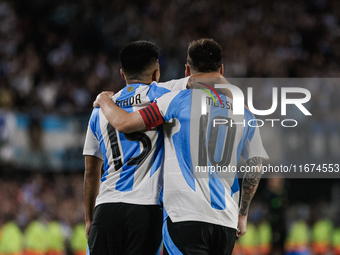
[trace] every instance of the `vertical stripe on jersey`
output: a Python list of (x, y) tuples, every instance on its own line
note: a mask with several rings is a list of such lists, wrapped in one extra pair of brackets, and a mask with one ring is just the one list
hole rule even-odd
[(234, 193), (238, 192), (240, 189), (239, 185), (237, 172), (236, 172), (233, 185), (231, 187), (231, 197), (232, 197)]
[[(251, 112), (246, 109), (245, 110), (244, 118), (245, 122), (245, 126), (243, 130), (243, 132), (242, 139), (241, 139), (237, 148), (237, 162), (238, 162), (245, 144), (246, 140), (249, 139), (249, 143), (251, 141), (254, 135), (256, 127), (251, 127), (248, 125), (248, 121), (256, 118), (251, 114)], [(254, 124), (252, 123), (250, 124), (254, 126)]]
[[(127, 169), (125, 162), (131, 157), (132, 151), (128, 151), (125, 149), (129, 148), (128, 149), (135, 147), (136, 146), (131, 145), (131, 141), (127, 140), (124, 135), (125, 134), (119, 133), (118, 134), (123, 154), (124, 159), (121, 174), (120, 172), (120, 177), (116, 184), (116, 190), (123, 191), (128, 191), (132, 190), (133, 183), (133, 179), (135, 171), (136, 166), (133, 166), (131, 170), (130, 166), (127, 172)], [(117, 97), (115, 101), (124, 100), (124, 98), (128, 98), (135, 95), (136, 91), (136, 89), (142, 84), (132, 84), (132, 85), (125, 87), (119, 97)], [(123, 109), (128, 112), (132, 112), (133, 110), (132, 106), (124, 106)], [(134, 90), (130, 92), (127, 91), (127, 88), (131, 86), (134, 87)], [(133, 142), (137, 144), (138, 151), (139, 149), (139, 142)]]
[(229, 128), (225, 125), (219, 125), (219, 129), (216, 146), (215, 148), (216, 148), (215, 152), (214, 159), (216, 162), (220, 162), (222, 160), (223, 156), (224, 150), (227, 150), (226, 142), (226, 138), (227, 128), (229, 132)]
[[(251, 142), (255, 133), (256, 127), (250, 127), (249, 126), (250, 130), (248, 134), (248, 136), (249, 142)], [(247, 124), (249, 120), (257, 120), (256, 119), (252, 114), (251, 112), (246, 109), (245, 108), (245, 112), (247, 116), (248, 117), (250, 118), (246, 120), (248, 121), (246, 122)], [(254, 122), (250, 122), (252, 126), (256, 126), (257, 124), (256, 122), (254, 125)]]
[[(178, 132), (172, 136), (174, 146), (175, 146), (175, 150), (179, 165), (183, 176), (190, 188), (195, 191), (195, 179), (191, 177), (190, 168), (191, 162), (190, 139), (190, 128), (184, 128), (190, 126), (190, 108), (191, 100), (172, 100), (168, 108), (166, 115), (171, 115), (170, 111), (176, 112), (179, 107), (183, 108), (178, 110), (181, 114), (179, 117), (181, 120), (180, 127), (181, 125), (182, 132)], [(181, 93), (176, 96), (181, 95), (185, 97), (186, 93)], [(187, 93), (190, 93), (190, 90), (188, 90)], [(177, 103), (180, 102), (180, 104)]]
[(218, 210), (225, 210), (226, 208), (225, 192), (225, 188), (220, 179), (218, 176), (217, 172), (210, 172), (209, 175), (209, 185), (210, 195), (211, 207)]
[[(124, 158), (122, 169), (121, 174), (120, 172), (120, 177), (116, 184), (116, 190), (124, 192), (125, 191), (130, 191), (133, 189), (134, 177), (135, 171), (138, 166), (137, 165), (127, 166), (126, 162), (129, 159), (140, 154), (140, 146), (139, 141), (131, 141), (127, 140), (123, 133), (118, 133), (122, 151), (122, 154)], [(137, 88), (144, 84), (133, 84), (134, 90), (130, 92), (127, 91), (127, 89), (124, 89), (119, 97), (116, 98), (116, 101), (124, 99), (135, 95)], [(123, 109), (129, 113), (133, 112), (133, 106), (124, 106)]]
[[(209, 175), (209, 179), (210, 201), (212, 207), (218, 210), (224, 210), (226, 207), (225, 188), (222, 182), (218, 177), (218, 172), (211, 173), (210, 171)], [(227, 126), (223, 125), (219, 125), (218, 134), (218, 138), (216, 144), (214, 144), (216, 148), (214, 156), (215, 161), (218, 162), (222, 159), (224, 149), (226, 149), (225, 138), (227, 134)], [(228, 117), (228, 110), (226, 109), (224, 110), (218, 107), (210, 106), (210, 111), (209, 124), (207, 133), (208, 137), (207, 138), (208, 144), (210, 139), (209, 135), (210, 135), (211, 124), (214, 117), (219, 116)], [(209, 166), (212, 166), (210, 160), (209, 161)], [(221, 98), (226, 99), (224, 95)], [(228, 130), (229, 132), (229, 127)]]
[[(127, 165), (127, 161), (132, 158), (139, 155), (141, 153), (140, 142), (128, 140), (122, 133), (118, 133), (124, 160), (120, 177), (116, 184), (116, 189), (123, 192), (130, 191), (133, 189), (135, 174), (136, 169), (140, 166), (137, 165)], [(159, 136), (157, 140), (155, 153), (160, 152), (156, 157), (154, 162), (150, 171), (150, 177), (154, 174), (159, 167), (162, 162), (164, 148), (163, 141), (163, 130), (158, 132)], [(153, 102), (157, 98), (170, 91), (169, 89), (157, 87), (154, 83), (149, 86), (149, 90), (147, 94), (150, 101)], [(124, 89), (119, 97), (116, 98), (116, 100), (123, 100), (132, 96), (138, 93), (137, 89), (143, 86), (148, 86), (144, 84), (132, 84), (128, 87), (134, 86), (134, 90), (130, 92), (127, 91), (127, 88)], [(134, 111), (133, 106), (124, 106), (123, 109), (130, 113)], [(151, 114), (152, 118), (154, 116)]]
[[(119, 141), (117, 137), (117, 132), (115, 128), (109, 123), (107, 125), (107, 133), (109, 137), (110, 146), (112, 154), (112, 160), (114, 164), (114, 170), (117, 171), (121, 168), (123, 164), (122, 163), (121, 153), (119, 147)], [(104, 178), (105, 177), (108, 175), (108, 171), (105, 171), (102, 177)]]
[(150, 172), (150, 177), (158, 170), (161, 165), (163, 161), (164, 149), (164, 140), (163, 127), (162, 125), (157, 127), (158, 136), (157, 138), (155, 151), (154, 152), (152, 161), (154, 162), (152, 165)]
[[(249, 127), (248, 122), (250, 120), (255, 118), (251, 113), (251, 112), (246, 109), (245, 108), (245, 113), (244, 118), (245, 122), (245, 126), (243, 130), (243, 133), (242, 138), (238, 145), (237, 150), (237, 164), (238, 162), (245, 144), (246, 140), (249, 139), (249, 143), (251, 141), (254, 135), (256, 127)], [(235, 178), (235, 179), (233, 184), (231, 188), (231, 197), (232, 195), (240, 190), (239, 183), (237, 177), (237, 172)]]
[[(107, 131), (109, 138), (111, 151), (112, 155), (112, 159), (115, 166), (115, 171), (119, 170), (122, 166), (122, 155), (120, 155), (120, 151), (116, 151), (119, 150), (119, 146), (115, 146), (115, 143), (119, 143), (119, 142), (122, 138), (118, 132), (119, 136), (119, 141), (118, 139), (116, 130), (112, 127), (110, 123), (108, 123), (107, 130)], [(124, 88), (120, 94), (115, 100), (121, 100), (124, 98), (128, 98), (135, 95), (135, 93), (136, 89), (142, 84), (133, 84), (134, 90), (130, 92), (126, 91), (128, 86)], [(104, 161), (104, 173), (101, 179), (102, 182), (106, 180), (106, 176), (110, 173), (108, 171), (109, 167), (107, 163), (107, 167), (105, 167), (105, 160)], [(105, 154), (104, 158), (108, 162), (106, 154), (107, 154), (107, 150), (106, 149), (104, 145), (105, 150), (102, 150), (102, 146), (101, 148), (103, 156)], [(132, 109), (132, 106), (125, 106), (124, 109), (126, 110), (130, 108)], [(120, 181), (118, 180), (117, 184)]]
[[(100, 124), (100, 119), (99, 112), (100, 108), (94, 108), (91, 115), (90, 120), (90, 126), (91, 130), (93, 133), (97, 138), (99, 142), (100, 148), (103, 156), (104, 162), (103, 161), (104, 166), (104, 170), (105, 172), (109, 169), (108, 160), (106, 155), (107, 151), (103, 140), (102, 135)], [(103, 176), (101, 179), (102, 182), (106, 180), (105, 176), (104, 178)]]
[[(110, 123), (108, 123), (107, 130), (112, 151), (112, 156), (113, 162), (115, 165), (116, 172), (119, 168), (119, 166), (122, 167), (122, 155), (117, 155), (121, 153), (116, 151), (117, 147), (119, 150), (119, 146), (113, 146), (116, 140), (117, 144), (121, 139), (120, 133), (118, 133), (119, 135), (119, 140), (118, 139), (116, 130), (112, 127)], [(103, 144), (100, 148), (104, 157), (104, 173), (101, 179), (102, 182), (106, 180), (106, 176), (109, 174), (108, 169), (109, 171), (109, 167), (107, 157), (107, 151), (104, 145), (103, 141), (103, 139), (100, 140), (100, 144)], [(124, 88), (120, 94), (114, 101), (121, 100), (124, 98), (128, 98), (135, 95), (136, 89), (142, 84), (134, 84), (129, 86), (134, 86), (134, 90), (130, 92), (127, 91), (128, 86)], [(132, 111), (132, 106), (127, 106), (123, 108), (126, 110), (130, 108)], [(124, 160), (123, 164), (126, 161)], [(106, 163), (105, 165), (105, 161), (106, 159)]]

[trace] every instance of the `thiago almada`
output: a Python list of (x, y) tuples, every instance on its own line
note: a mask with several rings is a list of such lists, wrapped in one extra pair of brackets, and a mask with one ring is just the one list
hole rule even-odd
[(238, 171), (244, 173), (245, 172), (258, 172), (258, 167), (256, 166), (241, 166), (239, 170), (237, 168), (237, 166), (227, 165), (229, 166), (223, 166), (218, 165), (214, 166), (195, 166), (195, 172), (198, 173), (206, 173), (206, 172), (210, 173), (215, 172), (234, 173)]

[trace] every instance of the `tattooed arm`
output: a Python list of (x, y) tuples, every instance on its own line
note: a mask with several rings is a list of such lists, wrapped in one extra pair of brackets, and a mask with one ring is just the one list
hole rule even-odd
[(247, 161), (247, 166), (254, 170), (250, 172), (246, 173), (243, 179), (242, 188), (241, 202), (240, 213), (241, 215), (246, 216), (248, 215), (249, 206), (252, 199), (257, 189), (260, 180), (262, 175), (262, 163), (263, 159), (259, 157), (255, 157), (250, 159)]
[(252, 171), (245, 173), (243, 180), (242, 186), (241, 203), (239, 214), (239, 218), (237, 236), (238, 239), (242, 237), (246, 232), (246, 228), (248, 212), (251, 201), (258, 187), (258, 185), (262, 175), (262, 163), (263, 159), (259, 157), (253, 157), (246, 162), (247, 166), (251, 168)]

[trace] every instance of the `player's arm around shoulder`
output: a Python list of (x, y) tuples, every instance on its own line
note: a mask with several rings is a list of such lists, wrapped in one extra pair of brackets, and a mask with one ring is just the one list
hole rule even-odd
[(94, 103), (93, 107), (100, 107), (104, 114), (107, 119), (110, 123), (118, 132), (125, 133), (129, 133), (145, 129), (146, 127), (142, 118), (139, 112), (135, 112), (129, 113), (117, 106), (110, 98), (113, 94), (113, 92), (101, 92), (97, 97)]
[(238, 239), (242, 237), (246, 232), (247, 221), (249, 208), (251, 201), (254, 196), (259, 184), (260, 180), (262, 176), (262, 167), (263, 157), (254, 157), (247, 160), (246, 165), (251, 171), (245, 173), (242, 184), (241, 204), (239, 214), (237, 236)]

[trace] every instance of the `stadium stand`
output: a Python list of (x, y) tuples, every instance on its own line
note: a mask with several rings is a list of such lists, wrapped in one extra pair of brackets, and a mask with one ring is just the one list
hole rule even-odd
[[(122, 46), (131, 41), (141, 39), (154, 41), (161, 46), (161, 81), (183, 77), (187, 43), (201, 37), (214, 38), (224, 48), (225, 77), (264, 77), (268, 78), (287, 77), (293, 78), (312, 77), (336, 78), (340, 77), (340, 2), (336, 0), (284, 0), (263, 1), (253, 0), (225, 1), (214, 0), (206, 1), (178, 0), (174, 1), (90, 0), (50, 1), (0, 0), (0, 251), (0, 255), (19, 254), (84, 254), (86, 242), (80, 228), (84, 217), (82, 190), (83, 176), (83, 160), (80, 149), (83, 145), (86, 123), (92, 107), (92, 101), (101, 90), (119, 90), (125, 85), (119, 74), (118, 52)], [(285, 185), (289, 207), (283, 208), (286, 217), (284, 226), (287, 233), (285, 243), (285, 251), (299, 254), (306, 252), (340, 254), (340, 234), (338, 218), (340, 185), (338, 181), (315, 181), (287, 180)], [(310, 87), (313, 98), (308, 107), (314, 115), (312, 120), (302, 119), (299, 128), (286, 132), (282, 140), (281, 160), (297, 164), (311, 160), (319, 162), (338, 162), (338, 153), (340, 149), (340, 85), (331, 83), (326, 85), (314, 84)], [(251, 217), (250, 233), (258, 231), (264, 234), (238, 242), (235, 254), (243, 255), (249, 247), (258, 254), (267, 254), (276, 235), (270, 236), (268, 227), (274, 214), (270, 214), (271, 199), (266, 200), (265, 179), (255, 197), (263, 217)], [(34, 228), (41, 228), (54, 238), (52, 243), (37, 244), (30, 235), (34, 235)], [(314, 212), (320, 201), (326, 202), (323, 207), (329, 209), (328, 222), (323, 227)], [(272, 97), (269, 88), (264, 85), (258, 89), (264, 92), (256, 98), (255, 105), (261, 108)], [(22, 143), (30, 149), (21, 151)], [(12, 148), (13, 139), (18, 147)]]

